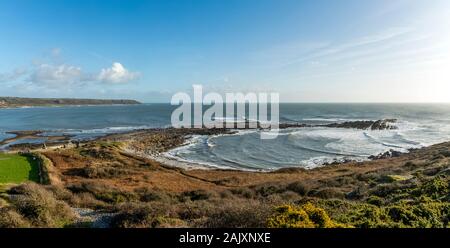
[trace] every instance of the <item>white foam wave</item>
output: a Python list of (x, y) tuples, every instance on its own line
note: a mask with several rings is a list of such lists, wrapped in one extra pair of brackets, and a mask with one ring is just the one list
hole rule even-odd
[[(176, 153), (171, 153), (175, 158), (216, 168), (223, 167), (229, 167), (245, 170), (249, 168), (255, 168), (274, 169), (286, 167), (295, 167), (314, 168), (327, 163), (340, 162), (348, 160), (364, 161), (371, 155), (376, 155), (392, 149), (406, 153), (411, 148), (416, 148), (441, 142), (450, 139), (450, 126), (439, 123), (427, 122), (398, 121), (396, 130), (364, 130), (321, 127), (301, 128), (294, 128), (279, 130), (278, 138), (268, 143), (261, 141), (259, 134), (265, 130), (241, 130), (233, 134), (219, 135), (206, 138), (202, 142), (196, 141), (197, 147), (184, 146), (178, 155), (183, 155), (181, 159)], [(242, 138), (221, 140), (223, 136), (245, 136)], [(442, 133), (444, 129), (448, 129), (446, 133)], [(226, 147), (231, 149), (222, 149), (222, 146)], [(188, 153), (193, 151), (192, 156)], [(189, 144), (194, 145), (194, 141)], [(204, 145), (206, 149), (200, 146)]]

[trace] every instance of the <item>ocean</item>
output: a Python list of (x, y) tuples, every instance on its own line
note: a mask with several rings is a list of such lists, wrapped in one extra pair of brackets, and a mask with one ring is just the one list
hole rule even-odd
[[(398, 119), (396, 130), (360, 130), (317, 127), (311, 128), (293, 128), (281, 130), (277, 138), (269, 140), (261, 140), (259, 130), (242, 130), (235, 134), (208, 137), (200, 136), (191, 137), (186, 145), (167, 152), (165, 156), (182, 161), (186, 161), (210, 167), (257, 170), (270, 170), (288, 167), (312, 168), (331, 162), (351, 159), (361, 161), (365, 160), (371, 155), (375, 155), (392, 149), (404, 152), (411, 148), (418, 148), (450, 140), (450, 104), (303, 104), (280, 104), (280, 122), (296, 122), (310, 124), (324, 124), (338, 122), (361, 120), (374, 120), (392, 118)], [(172, 110), (176, 107), (167, 104), (145, 104), (141, 105), (91, 106), (18, 108), (14, 109), (0, 109), (0, 140), (12, 137), (7, 131), (20, 130), (44, 130), (43, 139), (46, 135), (69, 134), (75, 139), (90, 139), (110, 133), (118, 133), (135, 129), (169, 127)]]

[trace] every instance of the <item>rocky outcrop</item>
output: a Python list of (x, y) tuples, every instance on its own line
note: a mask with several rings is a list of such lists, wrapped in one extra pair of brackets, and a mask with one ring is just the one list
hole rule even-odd
[(330, 124), (322, 125), (321, 126), (333, 128), (352, 128), (359, 129), (382, 130), (397, 129), (397, 127), (393, 125), (397, 120), (395, 119), (382, 119), (384, 120), (368, 121), (354, 121), (339, 123), (334, 123)]
[(402, 155), (403, 153), (398, 151), (392, 150), (392, 149), (383, 153), (381, 153), (377, 155), (374, 155), (367, 157), (371, 160), (387, 159), (388, 158), (398, 157)]
[(396, 129), (398, 128), (394, 125), (393, 124), (397, 122), (397, 119), (386, 119), (382, 120), (378, 120), (373, 123), (370, 127), (371, 130), (383, 130)]

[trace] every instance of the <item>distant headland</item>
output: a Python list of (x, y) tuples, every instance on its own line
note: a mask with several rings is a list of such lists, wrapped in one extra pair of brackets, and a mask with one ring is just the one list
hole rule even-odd
[(39, 106), (65, 106), (88, 105), (125, 105), (142, 104), (136, 100), (120, 99), (86, 99), (64, 98), (31, 98), (9, 97), (0, 97), (0, 108), (30, 107)]

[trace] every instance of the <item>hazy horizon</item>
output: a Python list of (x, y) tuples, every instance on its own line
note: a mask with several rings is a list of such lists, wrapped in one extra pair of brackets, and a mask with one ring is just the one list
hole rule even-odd
[[(280, 101), (279, 104), (446, 104), (444, 105), (450, 104), (450, 101), (446, 102), (431, 102), (433, 101), (425, 102), (381, 102), (383, 101), (375, 102), (377, 101), (369, 102), (362, 102), (352, 101), (354, 102), (349, 101), (345, 102), (345, 101), (340, 102), (324, 101), (286, 101)], [(148, 101), (141, 101), (137, 99), (129, 98), (122, 98), (118, 97), (110, 98), (103, 97), (95, 98), (71, 97), (49, 97), (46, 99), (77, 99), (84, 100), (82, 99), (89, 100), (89, 99), (96, 100), (135, 100), (143, 104), (171, 104), (170, 101), (160, 101), (156, 102)], [(28, 97), (12, 96), (8, 96), (0, 95), (0, 98), (34, 98), (38, 99), (41, 97)], [(223, 102), (226, 103), (228, 102)]]
[(205, 92), (280, 92), (280, 102), (292, 103), (450, 103), (450, 2), (444, 0), (428, 1), (413, 0), (347, 1), (251, 0), (209, 1), (64, 1), (50, 0), (36, 1), (24, 0), (20, 1), (0, 1), (0, 10), (2, 37), (0, 41), (0, 77), (1, 95), (17, 97), (131, 99), (147, 103), (166, 103), (175, 92), (191, 92), (192, 84), (202, 84)]

